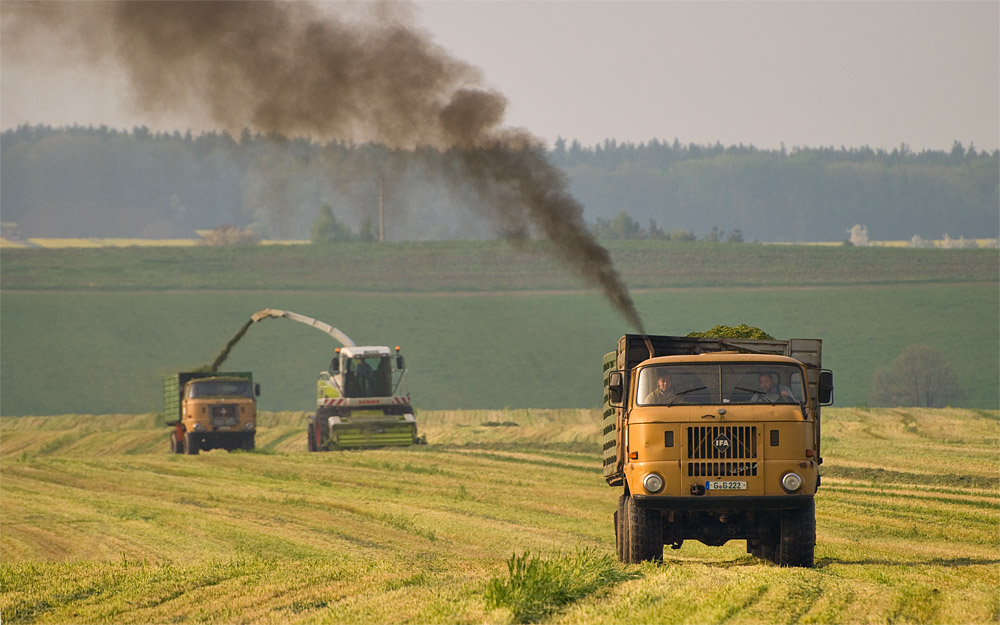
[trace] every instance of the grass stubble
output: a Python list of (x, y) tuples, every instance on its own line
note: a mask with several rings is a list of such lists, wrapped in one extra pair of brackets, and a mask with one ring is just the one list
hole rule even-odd
[(431, 444), (426, 447), (306, 454), (302, 413), (264, 413), (256, 451), (177, 456), (166, 453), (166, 430), (157, 428), (155, 415), (68, 416), (0, 419), (0, 616), (5, 623), (158, 623), (179, 622), (438, 623), (581, 622), (716, 623), (995, 623), (1000, 621), (998, 430), (997, 411), (831, 409), (825, 412), (824, 482), (817, 499), (818, 536), (816, 569), (783, 569), (750, 557), (739, 540), (717, 549), (688, 541), (680, 551), (667, 550), (663, 564), (621, 565), (615, 560), (611, 516), (617, 492), (603, 484), (597, 459), (597, 414), (589, 410), (424, 411), (418, 416)]

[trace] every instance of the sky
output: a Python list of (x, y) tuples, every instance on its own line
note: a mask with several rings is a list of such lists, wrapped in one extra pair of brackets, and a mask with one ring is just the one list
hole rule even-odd
[[(955, 141), (989, 151), (1000, 149), (1000, 2), (756, 2), (693, 2), (525, 1), (417, 1), (414, 13), (416, 25), (454, 56), (482, 69), (483, 83), (502, 92), (508, 100), (506, 125), (524, 128), (551, 145), (560, 137), (588, 146), (611, 140), (639, 143), (655, 139), (699, 144), (752, 145), (766, 149), (805, 147), (868, 147), (890, 149), (906, 144), (912, 150), (950, 150)], [(121, 73), (109, 63), (95, 70), (73, 63), (43, 70), (4, 54), (0, 58), (0, 127), (7, 129), (25, 123), (105, 125), (121, 128), (146, 125), (158, 130), (208, 130), (181, 118), (145, 119), (130, 110)], [(326, 9), (338, 11), (338, 4), (329, 2)]]

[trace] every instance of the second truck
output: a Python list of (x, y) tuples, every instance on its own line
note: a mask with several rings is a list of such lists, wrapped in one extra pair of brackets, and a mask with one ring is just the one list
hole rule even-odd
[(251, 372), (221, 372), (190, 371), (167, 375), (164, 380), (164, 419), (167, 425), (172, 427), (170, 439), (170, 450), (175, 453), (198, 454), (200, 450), (225, 449), (230, 452), (237, 449), (254, 450), (255, 441), (257, 407), (256, 398), (260, 393), (259, 385), (254, 385)]
[(731, 540), (746, 540), (748, 553), (784, 566), (813, 567), (816, 535), (814, 496), (820, 484), (820, 406), (832, 403), (833, 373), (822, 368), (820, 339), (765, 340), (625, 335), (604, 359), (603, 474), (608, 484), (622, 489), (614, 519), (618, 558), (627, 563), (662, 559), (664, 544), (678, 549), (687, 538), (718, 547)]

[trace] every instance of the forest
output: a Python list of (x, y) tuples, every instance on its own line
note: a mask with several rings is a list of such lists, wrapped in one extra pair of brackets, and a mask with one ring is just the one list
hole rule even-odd
[[(5, 230), (21, 237), (105, 237), (188, 238), (225, 224), (245, 228), (266, 239), (308, 239), (318, 220), (333, 218), (354, 236), (368, 236), (382, 205), (386, 241), (413, 241), (498, 238), (513, 234), (496, 230), (471, 187), (454, 183), (455, 154), (435, 149), (395, 150), (376, 144), (318, 143), (307, 139), (255, 134), (154, 132), (145, 127), (122, 130), (105, 127), (22, 126), (0, 134), (0, 203)], [(656, 140), (638, 144), (609, 141), (591, 147), (560, 139), (545, 152), (583, 208), (583, 217), (598, 237), (695, 239), (772, 242), (846, 241), (851, 226), (864, 225), (873, 240), (997, 238), (1000, 227), (997, 210), (1000, 200), (1000, 151), (984, 152), (956, 141), (951, 150), (914, 152), (904, 144), (892, 150), (840, 147), (764, 150), (749, 146), (698, 145)]]

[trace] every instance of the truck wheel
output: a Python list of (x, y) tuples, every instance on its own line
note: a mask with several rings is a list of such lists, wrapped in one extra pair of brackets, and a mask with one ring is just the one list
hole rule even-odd
[(773, 563), (778, 564), (778, 559), (779, 543), (776, 541), (762, 541), (760, 548), (760, 558)]
[(242, 449), (248, 451), (254, 450), (255, 446), (255, 433), (249, 433), (244, 435), (242, 442)]
[(626, 548), (629, 563), (638, 563), (651, 560), (656, 561), (662, 560), (663, 546), (662, 516), (659, 510), (642, 508), (636, 505), (635, 500), (629, 495), (625, 501), (626, 521), (628, 528), (628, 539)]
[(310, 423), (307, 430), (307, 448), (309, 452), (316, 452), (315, 437), (315, 429), (314, 424)]
[(783, 511), (781, 516), (780, 537), (777, 562), (780, 566), (793, 567), (805, 567), (810, 568), (814, 566), (814, 551), (816, 539), (815, 508), (814, 501), (810, 499), (807, 505), (799, 509)]
[(200, 437), (193, 435), (189, 432), (184, 433), (184, 450), (187, 455), (198, 455), (200, 448)]
[(616, 545), (617, 554), (620, 562), (626, 563), (628, 557), (627, 546), (628, 542), (627, 537), (627, 527), (624, 522), (625, 516), (625, 503), (626, 495), (622, 494), (618, 500), (618, 507), (614, 514)]

